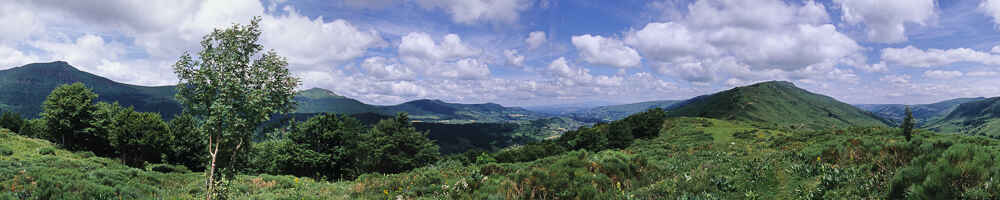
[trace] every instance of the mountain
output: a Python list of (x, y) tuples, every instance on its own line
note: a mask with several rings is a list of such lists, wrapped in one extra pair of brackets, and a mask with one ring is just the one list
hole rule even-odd
[(621, 119), (633, 114), (656, 108), (661, 108), (667, 110), (673, 109), (679, 105), (678, 103), (685, 102), (678, 100), (662, 100), (660, 101), (651, 101), (627, 104), (617, 105), (602, 106), (594, 108), (567, 113), (565, 115), (574, 119), (585, 121), (613, 121)]
[(294, 99), (297, 104), (296, 113), (329, 113), (352, 114), (370, 112), (375, 112), (379, 110), (377, 106), (369, 105), (361, 102), (357, 100), (338, 95), (328, 90), (317, 88), (310, 89), (298, 92)]
[(884, 126), (885, 124), (876, 117), (850, 105), (827, 96), (813, 93), (797, 87), (793, 83), (782, 81), (769, 81), (732, 89), (705, 96), (699, 97), (686, 101), (676, 108), (668, 112), (668, 116), (704, 117), (728, 120), (739, 120), (772, 123), (783, 126), (806, 127), (816, 129), (835, 127), (860, 126)]
[[(946, 116), (960, 104), (975, 101), (983, 100), (986, 98), (980, 97), (976, 98), (958, 98), (930, 104), (925, 104), (909, 105), (913, 114), (917, 126), (923, 126)], [(896, 126), (900, 124), (905, 116), (905, 105), (901, 104), (860, 104), (855, 106), (863, 110), (870, 112), (876, 116), (889, 122), (891, 125)]]
[(175, 93), (172, 86), (153, 87), (139, 86), (120, 83), (89, 73), (78, 70), (65, 62), (59, 61), (47, 63), (35, 63), (0, 71), (0, 110), (17, 112), (27, 117), (36, 117), (41, 111), (41, 105), (53, 89), (63, 84), (78, 82), (85, 84), (98, 94), (98, 101), (112, 102), (116, 101), (125, 106), (133, 106), (137, 111), (150, 112), (157, 112), (169, 117), (181, 111), (181, 107), (173, 98)]
[(957, 106), (948, 114), (939, 120), (933, 122), (923, 127), (928, 129), (943, 133), (959, 133), (971, 135), (984, 135), (992, 137), (1000, 137), (1000, 97), (994, 97), (985, 99), (963, 103)]
[[(98, 94), (98, 101), (112, 102), (116, 101), (125, 106), (133, 106), (138, 111), (159, 113), (167, 119), (181, 112), (182, 108), (174, 98), (176, 92), (174, 86), (149, 87), (132, 85), (116, 82), (100, 76), (78, 70), (66, 62), (59, 61), (48, 63), (36, 63), (0, 71), (0, 111), (13, 111), (27, 117), (37, 117), (41, 110), (41, 105), (52, 90), (61, 85), (81, 82)], [(338, 95), (331, 91), (317, 88), (297, 92), (294, 98), (298, 104), (295, 113), (328, 113), (353, 114), (370, 112), (388, 115), (393, 115), (398, 112), (409, 112), (412, 119), (428, 121), (487, 122), (498, 122), (541, 119), (550, 116), (515, 107), (505, 107), (494, 103), (476, 104), (463, 104), (449, 103), (438, 100), (417, 100), (390, 106), (369, 105), (357, 100)]]

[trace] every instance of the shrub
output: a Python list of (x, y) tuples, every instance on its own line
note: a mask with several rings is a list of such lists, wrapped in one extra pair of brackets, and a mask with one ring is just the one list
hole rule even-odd
[(38, 153), (42, 155), (54, 155), (55, 153), (55, 148), (51, 147), (43, 147), (38, 150)]
[(5, 145), (0, 145), (0, 155), (5, 156), (9, 156), (13, 155), (13, 150), (9, 147)]

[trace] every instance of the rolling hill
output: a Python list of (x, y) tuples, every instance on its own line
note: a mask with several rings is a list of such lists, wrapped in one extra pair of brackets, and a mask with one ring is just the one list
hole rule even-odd
[(607, 122), (622, 119), (630, 115), (648, 110), (648, 109), (659, 108), (669, 110), (681, 105), (677, 103), (685, 102), (680, 100), (663, 100), (659, 101), (651, 101), (627, 104), (617, 105), (601, 106), (589, 109), (567, 113), (565, 115), (574, 119), (585, 121), (602, 121)]
[(96, 75), (81, 71), (61, 61), (47, 63), (36, 63), (0, 71), (0, 111), (12, 111), (28, 117), (36, 117), (40, 112), (42, 103), (52, 90), (60, 85), (69, 83), (80, 82), (86, 85), (99, 95), (98, 100), (110, 102), (116, 101), (126, 106), (133, 106), (137, 111), (162, 113), (167, 118), (181, 111), (181, 107), (173, 98), (175, 93), (172, 86), (153, 87), (139, 86), (120, 83)]
[(994, 97), (985, 99), (963, 103), (958, 105), (948, 114), (939, 120), (933, 122), (924, 126), (924, 128), (943, 133), (958, 133), (970, 135), (982, 135), (996, 138), (1000, 136), (1000, 97)]
[(782, 81), (769, 81), (736, 88), (701, 97), (695, 98), (668, 112), (668, 116), (704, 117), (728, 120), (738, 120), (770, 123), (781, 126), (804, 127), (816, 129), (821, 128), (857, 126), (884, 126), (885, 124), (876, 117), (850, 105), (827, 96), (813, 93), (797, 87), (793, 83)]
[[(98, 94), (98, 101), (118, 102), (125, 106), (133, 106), (138, 111), (160, 113), (165, 119), (181, 112), (182, 108), (174, 98), (175, 93), (174, 86), (147, 87), (121, 83), (80, 70), (63, 61), (46, 63), (35, 63), (0, 71), (0, 111), (12, 111), (27, 117), (37, 117), (41, 110), (41, 104), (52, 90), (60, 85), (81, 82)], [(538, 113), (515, 107), (505, 107), (494, 103), (474, 104), (465, 104), (449, 103), (438, 100), (416, 100), (396, 105), (384, 106), (366, 104), (357, 100), (338, 95), (331, 91), (318, 88), (299, 91), (295, 98), (298, 105), (296, 113), (326, 113), (353, 114), (370, 112), (388, 115), (393, 115), (398, 112), (408, 112), (414, 120), (469, 123), (470, 122), (490, 122), (529, 121), (553, 116)]]
[[(930, 104), (924, 104), (910, 105), (917, 126), (921, 126), (929, 124), (946, 116), (960, 104), (975, 101), (984, 100), (985, 98), (979, 97), (977, 98), (958, 98)], [(869, 112), (895, 126), (901, 123), (905, 115), (905, 104), (860, 104), (855, 106), (861, 109)]]

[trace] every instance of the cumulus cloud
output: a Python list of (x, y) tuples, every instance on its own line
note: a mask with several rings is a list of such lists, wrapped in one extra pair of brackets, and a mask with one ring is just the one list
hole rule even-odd
[(516, 22), (519, 18), (520, 13), (533, 6), (534, 0), (417, 0), (416, 3), (422, 7), (428, 9), (439, 8), (451, 15), (452, 21), (464, 24), (475, 24), (479, 22), (495, 22), (509, 24)]
[(612, 38), (607, 38), (600, 36), (593, 36), (587, 33), (586, 35), (574, 36), (571, 39), (572, 44), (576, 47), (584, 61), (595, 64), (606, 65), (617, 67), (634, 67), (639, 65), (641, 58), (637, 51), (625, 45), (619, 40)]
[(998, 73), (994, 71), (976, 71), (972, 72), (969, 72), (964, 75), (978, 77), (994, 77), (998, 75), (1000, 75), (1000, 73)]
[(534, 49), (545, 43), (547, 41), (547, 37), (545, 32), (541, 31), (535, 31), (528, 34), (530, 35), (525, 39), (525, 41), (528, 45), (529, 49)]
[(377, 56), (365, 59), (360, 66), (365, 70), (367, 74), (381, 80), (395, 80), (412, 79), (415, 77), (415, 73), (410, 69), (399, 64), (384, 57)]
[(572, 67), (564, 57), (560, 57), (549, 64), (547, 69), (554, 75), (561, 84), (569, 86), (582, 85), (613, 86), (621, 85), (622, 77), (616, 76), (609, 76), (601, 75), (595, 76), (590, 73), (589, 69)]
[(509, 50), (504, 50), (504, 55), (507, 60), (507, 63), (515, 66), (522, 67), (524, 66), (524, 62), (525, 58), (523, 55), (519, 55), (517, 50), (511, 49), (507, 49)]
[(964, 74), (963, 73), (959, 71), (935, 70), (929, 70), (924, 72), (924, 76), (929, 78), (936, 79), (951, 79), (955, 78), (960, 77)]
[(279, 54), (288, 57), (290, 63), (308, 66), (315, 66), (319, 64), (340, 63), (362, 56), (368, 48), (376, 47), (384, 42), (375, 30), (362, 31), (345, 20), (339, 19), (327, 22), (320, 16), (312, 20), (305, 16), (300, 15), (297, 11), (290, 7), (283, 8), (288, 14), (280, 16), (266, 16), (262, 24), (262, 42), (265, 47), (275, 49)]
[(881, 56), (882, 60), (885, 61), (911, 67), (927, 67), (947, 65), (954, 63), (965, 62), (970, 62), (991, 65), (996, 65), (1000, 64), (1000, 55), (983, 52), (967, 48), (943, 49), (936, 49), (932, 48), (923, 50), (909, 45), (903, 48), (883, 48)]
[(891, 75), (886, 75), (880, 78), (881, 81), (887, 82), (893, 84), (901, 85), (905, 84), (909, 84), (911, 76), (909, 75), (901, 75), (889, 74)]
[(431, 76), (435, 76), (448, 78), (469, 79), (477, 79), (486, 78), (490, 73), (487, 64), (474, 57), (479, 55), (482, 51), (479, 49), (470, 47), (462, 42), (461, 38), (455, 34), (448, 34), (444, 36), (441, 42), (435, 42), (428, 34), (420, 32), (413, 32), (402, 37), (400, 45), (398, 47), (398, 54), (403, 63), (414, 68), (423, 70), (424, 74)]
[(6, 69), (23, 65), (34, 62), (40, 61), (37, 57), (27, 54), (16, 49), (0, 45), (0, 70)]
[(672, 22), (652, 22), (639, 29), (634, 29), (626, 32), (624, 43), (636, 48), (643, 58), (649, 59), (661, 74), (678, 76), (687, 81), (704, 83), (719, 80), (719, 72), (743, 80), (767, 78), (787, 78), (802, 79), (806, 76), (827, 76), (839, 69), (832, 66), (839, 63), (852, 65), (860, 68), (877, 66), (865, 66), (864, 48), (832, 25), (823, 5), (810, 1), (798, 5), (775, 0), (757, 1), (713, 0), (701, 0), (688, 5), (688, 15)]
[[(978, 9), (978, 11), (982, 12), (988, 16), (993, 18), (994, 23), (1000, 25), (1000, 0), (984, 0), (979, 4)], [(996, 27), (1000, 27), (1000, 26), (996, 26)]]
[(874, 42), (889, 43), (895, 43), (907, 41), (905, 33), (905, 23), (912, 23), (924, 25), (936, 18), (935, 3), (933, 0), (881, 0), (877, 1), (863, 0), (834, 0), (834, 2), (840, 5), (842, 12), (842, 19), (849, 24), (864, 24), (867, 29), (866, 34), (869, 40)]

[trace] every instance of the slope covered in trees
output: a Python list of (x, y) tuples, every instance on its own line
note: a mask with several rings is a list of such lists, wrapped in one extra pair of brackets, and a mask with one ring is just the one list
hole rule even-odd
[(41, 104), (52, 90), (61, 85), (79, 82), (93, 89), (99, 96), (97, 101), (118, 102), (123, 105), (132, 107), (141, 112), (157, 112), (167, 117), (175, 115), (181, 111), (180, 105), (173, 99), (174, 91), (172, 86), (154, 87), (139, 86), (120, 83), (89, 73), (78, 70), (65, 62), (59, 61), (47, 63), (35, 63), (0, 71), (0, 111), (8, 111), (18, 113), (26, 117), (36, 118), (41, 111)]
[(857, 108), (827, 96), (816, 94), (800, 88), (789, 82), (779, 81), (769, 81), (736, 88), (693, 99), (669, 112), (669, 116), (703, 117), (727, 120), (739, 120), (759, 122), (780, 126), (806, 127), (814, 129), (823, 128), (838, 128), (854, 126), (876, 126), (885, 125), (881, 120)]
[(870, 112), (876, 116), (888, 122), (892, 125), (896, 125), (900, 124), (905, 116), (904, 112), (906, 105), (911, 107), (917, 126), (927, 125), (946, 116), (960, 104), (975, 101), (986, 99), (979, 96), (979, 98), (958, 98), (930, 104), (905, 105), (901, 104), (860, 104), (855, 106), (863, 110)]
[(954, 108), (951, 112), (942, 118), (923, 127), (925, 128), (944, 133), (957, 133), (971, 135), (981, 135), (996, 138), (1000, 138), (1000, 97), (994, 97), (976, 101), (963, 103)]

